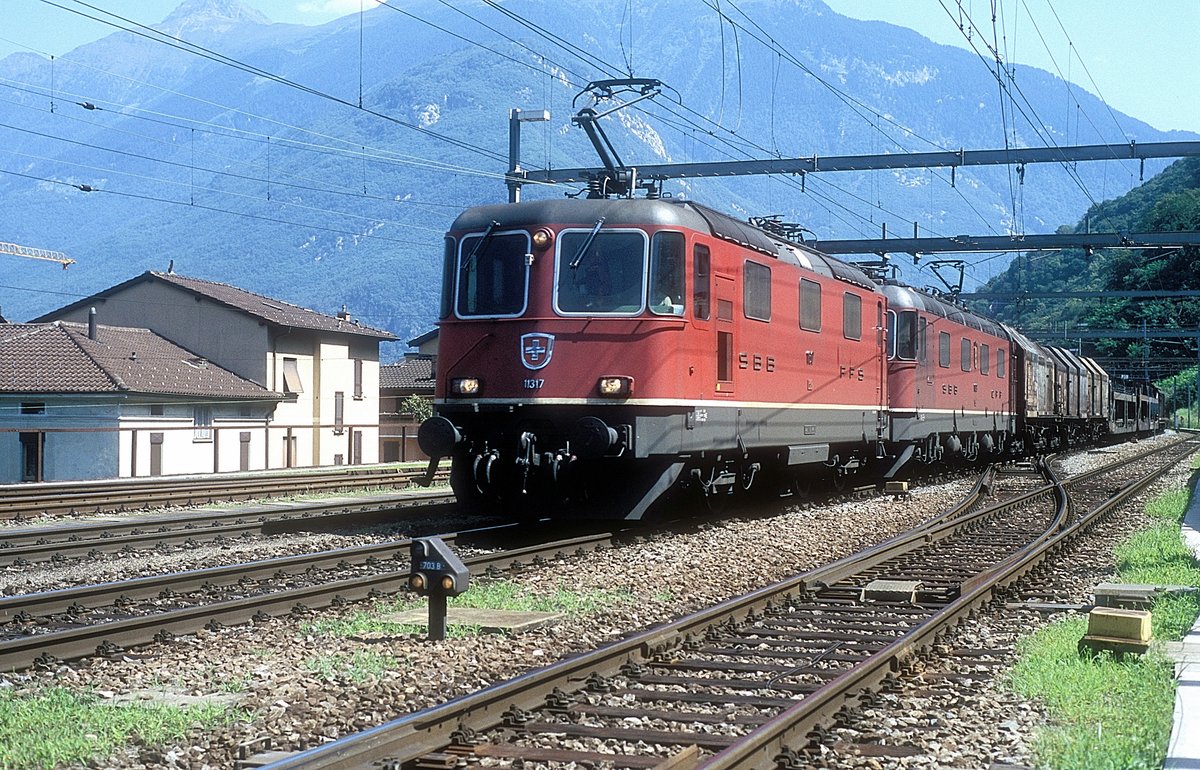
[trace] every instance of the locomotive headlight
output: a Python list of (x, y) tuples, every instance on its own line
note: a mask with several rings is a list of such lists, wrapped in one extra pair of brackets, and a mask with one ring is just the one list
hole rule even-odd
[(544, 250), (550, 246), (553, 240), (553, 234), (548, 230), (543, 228), (536, 231), (532, 234), (532, 242), (534, 247), (540, 250)]
[(615, 398), (627, 397), (632, 393), (633, 385), (633, 378), (625, 376), (604, 376), (599, 379), (598, 387), (601, 396)]
[(467, 378), (456, 378), (451, 380), (451, 391), (454, 395), (465, 396), (471, 396), (478, 395), (481, 383), (478, 378), (471, 377)]

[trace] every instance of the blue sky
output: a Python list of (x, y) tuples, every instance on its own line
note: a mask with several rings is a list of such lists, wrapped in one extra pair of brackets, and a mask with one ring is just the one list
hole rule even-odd
[[(1193, 61), (1200, 28), (1200, 0), (1156, 0), (1152, 3), (1132, 3), (1127, 0), (1006, 0), (997, 3), (1003, 12), (1001, 45), (1010, 60), (1053, 71), (1103, 97), (1111, 106), (1163, 130), (1182, 129), (1200, 133), (1200, 67)], [(32, 50), (57, 55), (110, 33), (111, 28), (38, 0), (0, 0), (0, 57), (18, 50)], [(855, 18), (883, 20), (911, 28), (937, 42), (966, 48), (967, 43), (956, 23), (958, 7), (990, 32), (992, 0), (826, 0), (835, 11)], [(319, 24), (372, 5), (374, 0), (242, 0), (277, 22)], [(179, 4), (179, 0), (89, 0), (93, 4), (146, 24), (159, 23)], [(711, 13), (697, 0), (697, 13)], [(70, 7), (72, 0), (49, 0)]]

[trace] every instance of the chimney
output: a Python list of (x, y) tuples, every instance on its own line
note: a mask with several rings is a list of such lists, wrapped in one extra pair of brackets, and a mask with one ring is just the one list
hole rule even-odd
[(348, 321), (350, 320), (351, 316), (345, 304), (343, 304), (341, 310), (338, 312), (337, 317), (339, 320)]
[(88, 336), (90, 340), (97, 340), (97, 314), (96, 310), (93, 306), (89, 311), (88, 318)]

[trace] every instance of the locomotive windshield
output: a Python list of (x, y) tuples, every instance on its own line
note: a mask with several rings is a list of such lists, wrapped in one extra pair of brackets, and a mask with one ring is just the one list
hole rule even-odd
[(640, 231), (598, 231), (585, 230), (564, 232), (559, 238), (557, 264), (556, 307), (562, 313), (612, 313), (631, 314), (641, 312), (645, 293), (646, 259), (647, 251), (645, 234)]
[(525, 311), (528, 267), (524, 256), (530, 251), (528, 236), (524, 233), (495, 234), (489, 229), (488, 233), (465, 237), (460, 245), (458, 266), (456, 311), (459, 316), (517, 316)]

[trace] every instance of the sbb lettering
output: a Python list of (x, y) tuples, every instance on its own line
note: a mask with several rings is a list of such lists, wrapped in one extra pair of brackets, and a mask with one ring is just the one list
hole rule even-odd
[(950, 384), (942, 384), (942, 393), (946, 395), (958, 395), (958, 386)]

